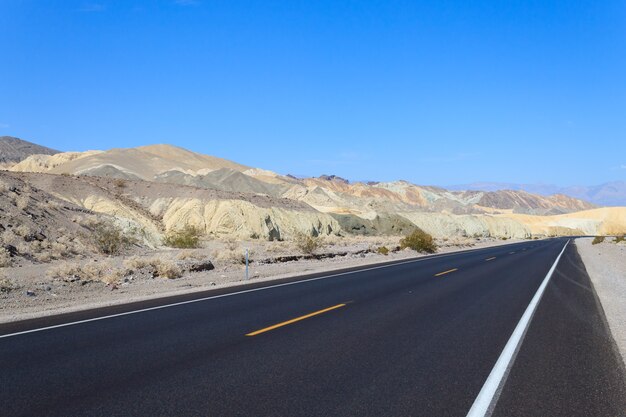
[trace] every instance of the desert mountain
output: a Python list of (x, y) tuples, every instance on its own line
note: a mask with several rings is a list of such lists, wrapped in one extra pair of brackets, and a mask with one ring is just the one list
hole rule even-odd
[(169, 145), (154, 145), (143, 147), (79, 153), (73, 152), (59, 154), (52, 156), (33, 155), (12, 168), (13, 171), (81, 175), (152, 181), (226, 191), (262, 194), (274, 197), (282, 197), (304, 202), (321, 212), (339, 214), (351, 214), (372, 220), (381, 213), (392, 213), (414, 211), (449, 213), (453, 214), (516, 213), (544, 215), (565, 213), (595, 208), (592, 204), (562, 195), (542, 196), (522, 191), (507, 190), (487, 192), (479, 191), (451, 191), (437, 187), (420, 186), (404, 181), (381, 183), (351, 183), (339, 177), (327, 175), (316, 178), (299, 179), (256, 168), (251, 168), (231, 161), (197, 153)]
[(14, 164), (23, 160), (32, 155), (37, 154), (51, 155), (59, 153), (59, 151), (42, 146), (17, 138), (9, 136), (0, 136), (0, 165), (7, 166)]
[(449, 189), (458, 191), (467, 190), (497, 191), (508, 190), (525, 191), (529, 193), (545, 196), (559, 194), (586, 201), (602, 206), (626, 206), (626, 181), (615, 181), (593, 186), (577, 186), (561, 187), (553, 185), (539, 184), (491, 183), (493, 182), (467, 184), (450, 186)]
[[(288, 238), (298, 232), (317, 234), (401, 234), (417, 226), (438, 237), (458, 235), (481, 236), (526, 237), (534, 233), (549, 234), (557, 231), (570, 234), (575, 231), (612, 230), (621, 227), (611, 216), (598, 219), (592, 204), (563, 195), (542, 196), (518, 190), (484, 191), (452, 191), (437, 187), (420, 186), (404, 181), (369, 183), (352, 183), (335, 176), (327, 175), (315, 178), (296, 178), (257, 168), (252, 168), (227, 160), (200, 154), (169, 145), (154, 145), (136, 148), (64, 153), (53, 155), (32, 155), (10, 169), (34, 186), (81, 207), (134, 222), (155, 237), (164, 231), (187, 224), (193, 224), (216, 236), (228, 235), (241, 237)], [(575, 217), (558, 217), (573, 212)]]

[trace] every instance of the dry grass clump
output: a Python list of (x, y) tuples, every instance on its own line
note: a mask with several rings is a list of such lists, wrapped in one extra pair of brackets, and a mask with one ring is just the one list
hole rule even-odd
[[(212, 251), (211, 255), (211, 259), (217, 262), (227, 264), (245, 264), (245, 251), (238, 246), (237, 245), (236, 249), (224, 248), (226, 249), (216, 250)], [(248, 255), (249, 260), (252, 260), (254, 252), (253, 250), (249, 250)]]
[(75, 262), (63, 262), (50, 268), (47, 273), (50, 278), (73, 282), (79, 280), (84, 282), (95, 281), (100, 281), (107, 284), (111, 284), (119, 282), (125, 275), (125, 270), (119, 268), (112, 262), (105, 262), (93, 262), (82, 265)]
[(3, 276), (0, 276), (0, 293), (8, 293), (12, 291), (17, 288), (16, 284), (11, 280)]
[(614, 239), (614, 243), (616, 243), (617, 244), (626, 240), (626, 235), (621, 235), (623, 236), (618, 236)]
[(199, 251), (195, 250), (183, 250), (175, 257), (179, 260), (199, 260), (204, 258), (204, 255)]
[(400, 240), (400, 246), (402, 249), (409, 248), (419, 252), (431, 253), (435, 253), (437, 250), (437, 246), (432, 236), (420, 229), (416, 229), (412, 233)]
[(148, 270), (154, 277), (162, 277), (170, 279), (180, 278), (183, 274), (182, 269), (178, 266), (176, 262), (163, 259), (157, 257), (147, 258), (143, 258), (135, 256), (125, 260), (123, 264), (126, 269), (126, 274), (132, 273), (134, 271)]
[(599, 244), (603, 242), (604, 242), (605, 238), (604, 236), (597, 236), (593, 239), (592, 244), (594, 245)]
[(200, 240), (202, 233), (200, 229), (191, 225), (186, 225), (183, 229), (177, 230), (170, 230), (166, 235), (164, 239), (164, 245), (175, 248), (186, 248), (184, 249), (197, 248), (200, 246)]
[(294, 238), (294, 242), (296, 246), (302, 253), (307, 254), (311, 254), (319, 249), (324, 246), (322, 239), (318, 237), (314, 237), (308, 234), (302, 233), (297, 233)]
[(10, 267), (12, 263), (12, 259), (10, 254), (8, 250), (4, 247), (0, 247), (0, 267)]

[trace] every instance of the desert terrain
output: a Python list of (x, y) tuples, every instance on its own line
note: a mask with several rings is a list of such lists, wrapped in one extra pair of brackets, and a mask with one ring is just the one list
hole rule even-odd
[(412, 233), (425, 233), (440, 252), (502, 244), (514, 241), (573, 235), (623, 235), (626, 231), (626, 207), (601, 207), (564, 195), (540, 196), (521, 191), (452, 191), (437, 187), (416, 185), (405, 181), (356, 183), (331, 175), (309, 178), (297, 178), (168, 145), (80, 152), (59, 152), (14, 138), (2, 138), (5, 170), (0, 172), (0, 267), (0, 320), (13, 320), (29, 315), (125, 301), (162, 294), (236, 283), (244, 279), (245, 250), (249, 253), (250, 279), (270, 279), (310, 271), (320, 271), (421, 255), (401, 240)]

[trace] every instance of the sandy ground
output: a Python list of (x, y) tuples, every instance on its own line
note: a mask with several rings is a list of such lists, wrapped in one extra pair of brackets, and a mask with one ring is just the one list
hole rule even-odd
[[(0, 293), (0, 322), (7, 322), (147, 299), (237, 285), (245, 283), (245, 267), (232, 258), (240, 258), (246, 247), (250, 250), (252, 262), (249, 270), (250, 282), (266, 281), (310, 273), (323, 272), (350, 267), (423, 256), (409, 249), (384, 255), (365, 251), (384, 245), (390, 248), (397, 244), (398, 238), (365, 237), (348, 240), (329, 241), (327, 246), (317, 253), (349, 253), (345, 256), (319, 260), (304, 260), (279, 263), (261, 263), (257, 261), (295, 253), (288, 243), (251, 241), (245, 242), (209, 242), (204, 248), (191, 251), (175, 250), (147, 251), (141, 256), (175, 260), (189, 255), (202, 260), (211, 260), (215, 266), (214, 270), (202, 272), (188, 273), (179, 279), (154, 278), (139, 274), (129, 276), (120, 284), (113, 287), (98, 281), (88, 282), (68, 282), (47, 276), (47, 271), (60, 263), (21, 265), (10, 268), (4, 268), (3, 275), (17, 285), (12, 291)], [(469, 239), (470, 240), (440, 242), (440, 253), (512, 243), (517, 240)], [(122, 266), (125, 256), (98, 260), (117, 263)], [(74, 261), (81, 263), (94, 262), (93, 258)]]
[(576, 239), (576, 246), (602, 304), (611, 331), (622, 356), (626, 363), (626, 242), (614, 243), (614, 238), (606, 238), (603, 243), (592, 245), (592, 238)]

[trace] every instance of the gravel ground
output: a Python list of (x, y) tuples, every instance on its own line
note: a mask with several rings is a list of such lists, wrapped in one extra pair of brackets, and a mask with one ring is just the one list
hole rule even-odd
[[(251, 241), (226, 243), (208, 242), (204, 248), (192, 251), (197, 259), (212, 261), (216, 268), (210, 271), (189, 273), (178, 279), (154, 278), (137, 273), (127, 281), (113, 288), (98, 281), (86, 282), (82, 281), (72, 282), (49, 278), (47, 272), (64, 261), (47, 264), (25, 264), (10, 268), (3, 268), (2, 274), (16, 284), (17, 288), (9, 292), (0, 292), (0, 323), (131, 302), (177, 294), (201, 291), (209, 289), (239, 285), (244, 283), (245, 266), (231, 260), (232, 254), (241, 254), (243, 246), (249, 248), (255, 260), (295, 254), (287, 242), (265, 243)], [(310, 273), (325, 272), (345, 268), (424, 256), (409, 249), (385, 255), (363, 251), (383, 245), (394, 247), (399, 238), (379, 238), (363, 237), (352, 239), (343, 239), (319, 251), (325, 253), (348, 253), (344, 256), (319, 260), (303, 260), (280, 263), (251, 263), (250, 268), (250, 281), (255, 282), (267, 281)], [(484, 238), (479, 240), (475, 239), (440, 242), (439, 253), (486, 247), (518, 242), (519, 240), (504, 241)], [(164, 260), (177, 261), (184, 250), (166, 249), (142, 253), (139, 257), (152, 258), (157, 257)], [(83, 259), (70, 262), (74, 263), (111, 262), (121, 267), (126, 257), (121, 256), (115, 258)], [(223, 258), (223, 253), (231, 253), (230, 257)]]
[(626, 242), (614, 243), (614, 238), (606, 238), (604, 243), (593, 245), (592, 238), (581, 238), (574, 241), (604, 309), (611, 331), (622, 356), (626, 363)]

